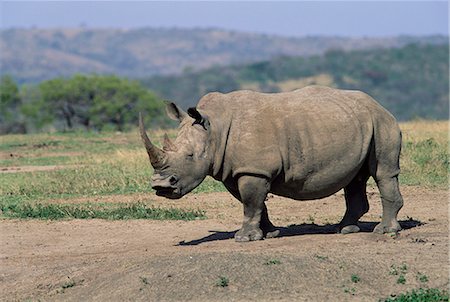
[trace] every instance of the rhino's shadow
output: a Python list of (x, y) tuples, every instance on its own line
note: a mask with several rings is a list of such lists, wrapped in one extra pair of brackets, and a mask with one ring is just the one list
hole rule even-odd
[[(319, 225), (312, 223), (305, 223), (297, 225), (291, 225), (287, 227), (277, 227), (280, 233), (277, 238), (303, 235), (310, 234), (333, 234), (337, 233), (338, 225), (334, 224)], [(238, 230), (228, 232), (218, 231), (210, 231), (211, 234), (202, 238), (189, 241), (180, 241), (176, 246), (186, 246), (197, 245), (208, 242), (232, 239)], [(403, 229), (410, 229), (424, 224), (418, 220), (410, 219), (408, 220), (398, 221)], [(359, 226), (362, 232), (372, 232), (378, 222), (359, 222)]]

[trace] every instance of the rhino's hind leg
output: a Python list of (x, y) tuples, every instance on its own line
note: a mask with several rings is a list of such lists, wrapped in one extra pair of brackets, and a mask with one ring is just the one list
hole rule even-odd
[(364, 167), (352, 181), (344, 188), (346, 204), (346, 211), (344, 216), (342, 220), (339, 225), (340, 233), (345, 234), (359, 232), (360, 230), (359, 226), (357, 225), (358, 221), (364, 214), (368, 212), (369, 208), (369, 204), (367, 199), (366, 190), (366, 185), (368, 178), (368, 170)]
[[(398, 176), (400, 172), (399, 162), (401, 147), (401, 133), (397, 127), (390, 127), (393, 129), (385, 129), (379, 133), (383, 133), (383, 137), (376, 137), (375, 147), (372, 151), (369, 167), (371, 175), (375, 180), (379, 189), (382, 205), (382, 220), (374, 229), (374, 233), (384, 233), (401, 231), (401, 227), (397, 220), (398, 211), (403, 207), (403, 199), (399, 189)], [(386, 123), (382, 125), (388, 125)]]
[(374, 229), (374, 233), (384, 233), (397, 232), (401, 230), (401, 227), (397, 220), (397, 215), (399, 211), (403, 205), (403, 199), (399, 190), (399, 188), (397, 176), (389, 178), (378, 180), (377, 183), (380, 193), (382, 202), (383, 212), (382, 216), (382, 220)]
[(266, 179), (254, 176), (250, 176), (242, 175), (238, 181), (239, 195), (244, 208), (244, 215), (243, 226), (235, 235), (235, 241), (242, 242), (260, 240), (263, 238), (264, 233), (261, 227), (266, 228), (274, 227), (273, 226), (268, 219), (267, 210), (264, 203), (269, 189), (270, 184)]

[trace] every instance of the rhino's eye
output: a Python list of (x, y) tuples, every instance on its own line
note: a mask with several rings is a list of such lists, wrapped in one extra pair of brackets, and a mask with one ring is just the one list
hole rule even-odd
[(186, 157), (189, 159), (193, 159), (194, 155), (193, 153), (189, 153), (189, 155), (188, 153)]

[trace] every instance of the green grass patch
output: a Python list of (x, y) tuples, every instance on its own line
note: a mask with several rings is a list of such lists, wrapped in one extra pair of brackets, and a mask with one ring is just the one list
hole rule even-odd
[(448, 150), (448, 143), (443, 143), (436, 140), (432, 137), (422, 139), (417, 141), (409, 140), (404, 141), (401, 156), (401, 173), (399, 178), (401, 184), (412, 185), (417, 185), (431, 187), (438, 187), (445, 188), (448, 184), (450, 168), (450, 158)]
[(396, 281), (397, 284), (405, 284), (407, 280), (406, 278), (406, 274), (408, 270), (408, 268), (407, 264), (403, 263), (401, 266), (391, 265), (389, 272), (389, 274), (394, 276), (398, 276), (398, 277)]
[(281, 261), (277, 259), (270, 259), (268, 260), (263, 264), (270, 266), (271, 265), (277, 265), (281, 264)]
[(51, 204), (28, 202), (21, 202), (19, 203), (4, 203), (0, 204), (0, 208), (2, 212), (3, 217), (11, 218), (57, 220), (60, 219), (106, 219), (115, 220), (138, 219), (167, 220), (193, 220), (206, 218), (205, 213), (199, 210), (185, 210), (174, 208), (166, 209), (158, 208), (142, 203), (132, 203), (128, 204), (116, 203), (98, 203), (94, 204), (90, 203), (78, 204)]
[(229, 279), (227, 277), (223, 276), (219, 276), (218, 280), (216, 282), (216, 286), (221, 287), (228, 287), (229, 283)]
[(324, 256), (316, 254), (314, 256), (315, 258), (320, 260), (323, 261), (328, 260), (329, 258), (328, 256)]
[(379, 300), (386, 302), (432, 302), (445, 301), (449, 301), (449, 295), (447, 291), (434, 288), (429, 289), (424, 289), (412, 290), (411, 292), (407, 292), (394, 297), (388, 298), (384, 300)]
[(352, 274), (351, 277), (351, 281), (354, 283), (359, 283), (357, 282), (361, 281), (361, 279), (358, 275), (354, 274)]
[(398, 283), (396, 284), (405, 284), (406, 282), (406, 278), (404, 274), (400, 274), (396, 282)]
[(421, 282), (424, 283), (429, 281), (428, 276), (419, 272), (418, 272), (416, 276), (416, 279)]
[(356, 296), (356, 288), (352, 287), (351, 288), (347, 287), (344, 287), (344, 292), (350, 294), (354, 296), (355, 294)]

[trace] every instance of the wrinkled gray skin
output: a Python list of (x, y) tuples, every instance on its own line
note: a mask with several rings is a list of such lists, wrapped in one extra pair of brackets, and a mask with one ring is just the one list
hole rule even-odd
[(249, 91), (237, 91), (226, 94), (209, 93), (200, 100), (196, 108), (190, 108), (187, 113), (171, 102), (167, 107), (168, 116), (180, 122), (178, 138), (172, 143), (166, 136), (163, 150), (154, 146), (148, 138), (140, 118), (140, 129), (154, 172), (152, 185), (158, 195), (173, 199), (180, 198), (198, 186), (207, 175), (221, 181), (232, 195), (242, 202), (244, 210), (243, 226), (235, 235), (236, 241), (250, 241), (275, 236), (279, 233), (270, 221), (265, 203), (268, 192), (298, 200), (308, 200), (326, 197), (344, 188), (347, 210), (339, 226), (341, 233), (351, 233), (359, 231), (358, 220), (369, 208), (366, 192), (366, 183), (370, 175), (374, 178), (380, 191), (383, 209), (382, 221), (375, 227), (374, 233), (397, 232), (401, 229), (396, 216), (403, 204), (398, 184), (401, 133), (395, 118), (368, 95), (358, 91), (347, 91), (318, 86), (311, 86), (288, 93), (265, 94)]

